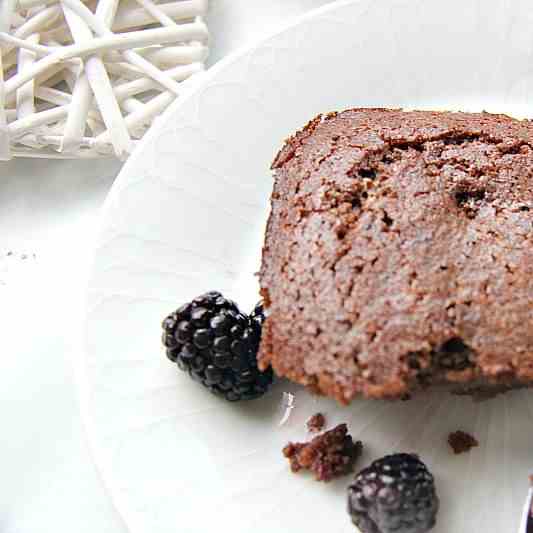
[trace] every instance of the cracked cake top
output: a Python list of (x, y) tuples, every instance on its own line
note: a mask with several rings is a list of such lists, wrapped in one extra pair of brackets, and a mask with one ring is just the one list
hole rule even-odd
[(274, 186), (260, 274), (261, 289), (268, 311), (259, 358), (261, 367), (272, 366), (276, 372), (346, 404), (359, 393), (372, 397), (402, 397), (421, 386), (449, 382), (461, 390), (513, 387), (533, 380), (533, 124), (502, 115), (368, 109), (355, 109), (318, 117), (287, 141), (273, 163)]

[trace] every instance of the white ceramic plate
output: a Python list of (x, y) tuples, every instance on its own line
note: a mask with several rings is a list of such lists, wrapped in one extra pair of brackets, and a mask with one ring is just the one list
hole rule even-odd
[[(393, 106), (506, 111), (528, 116), (533, 88), (533, 11), (530, 0), (366, 0), (340, 2), (306, 16), (260, 43), (220, 63), (208, 73), (200, 87), (171, 107), (125, 166), (106, 203), (89, 290), (80, 374), (83, 411), (95, 456), (116, 505), (133, 533), (208, 532), (353, 532), (344, 506), (346, 479), (330, 484), (318, 484), (305, 475), (291, 475), (279, 450), (288, 439), (305, 438), (304, 421), (317, 410), (325, 411), (330, 425), (346, 420), (352, 432), (367, 445), (360, 466), (385, 453), (400, 450), (419, 452), (435, 473), (442, 505), (436, 533), (516, 532), (527, 488), (527, 476), (533, 465), (533, 394), (526, 392), (512, 393), (483, 404), (437, 393), (408, 403), (357, 401), (348, 409), (315, 397), (298, 387), (281, 381), (267, 398), (243, 405), (227, 404), (207, 394), (166, 360), (159, 343), (161, 318), (179, 304), (208, 289), (219, 289), (249, 310), (258, 297), (254, 274), (257, 270), (271, 184), (268, 167), (283, 139), (319, 112), (358, 106)], [(477, 436), (481, 446), (465, 456), (452, 457), (446, 443), (446, 433), (461, 427)], [(282, 392), (293, 391), (296, 404), (287, 423), (280, 426)]]

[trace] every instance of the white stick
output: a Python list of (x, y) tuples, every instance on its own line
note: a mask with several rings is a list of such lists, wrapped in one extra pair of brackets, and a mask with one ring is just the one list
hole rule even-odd
[(20, 38), (24, 39), (33, 33), (39, 33), (46, 28), (58, 18), (61, 14), (61, 9), (57, 6), (50, 6), (41, 11), (37, 14), (29, 19), (26, 23), (21, 26), (15, 31), (14, 36)]
[[(66, 66), (62, 64), (57, 64), (52, 67), (41, 74), (34, 78), (36, 88), (46, 83), (52, 86), (57, 84), (65, 78), (63, 72)], [(5, 95), (5, 105), (10, 106), (15, 106), (15, 92), (11, 92), (8, 96), (8, 94)]]
[(4, 0), (0, 8), (0, 31), (8, 31), (11, 25), (13, 20), (13, 16), (15, 12), (15, 0)]
[[(25, 117), (35, 114), (34, 78), (22, 86), (16, 92), (16, 97), (17, 119), (21, 119)], [(23, 48), (19, 48), (19, 56), (18, 67), (21, 73), (26, 69), (31, 67), (37, 56), (34, 52)], [(25, 145), (35, 148), (39, 146), (33, 133), (27, 135)], [(29, 42), (34, 43), (38, 43), (38, 34), (33, 34), (28, 37)]]
[(56, 52), (56, 54), (51, 54), (32, 64), (30, 68), (26, 69), (24, 72), (20, 72), (6, 81), (5, 84), (5, 89), (6, 95), (8, 95), (16, 90), (27, 82), (43, 73), (48, 69), (61, 63), (61, 59)]
[[(34, 79), (35, 85), (37, 88), (45, 85), (46, 84), (52, 87), (63, 81), (65, 77), (63, 72), (64, 70), (64, 65), (56, 65), (53, 67)], [(16, 93), (11, 93), (10, 95), (6, 95), (5, 100), (5, 106), (15, 106), (16, 98), (15, 99)]]
[(109, 73), (113, 74), (115, 76), (119, 76), (124, 78), (133, 80), (143, 76), (143, 72), (139, 69), (125, 62), (118, 62), (116, 63), (107, 63), (106, 67)]
[[(63, 73), (64, 80), (71, 92), (72, 92), (73, 89), (79, 73), (72, 69), (65, 69)], [(85, 69), (85, 64), (84, 67)]]
[[(85, 132), (85, 127), (90, 104), (92, 97), (91, 89), (85, 69), (79, 74), (72, 90), (72, 94), (70, 110), (66, 122), (62, 141), (59, 147), (59, 152), (73, 152), (79, 149)], [(76, 14), (72, 13), (68, 8), (64, 8), (64, 15), (67, 22), (75, 39), (83, 40), (92, 38), (90, 32), (85, 33), (86, 27)]]
[(118, 0), (99, 0), (95, 14), (98, 19), (102, 21), (106, 28), (109, 29), (115, 17), (117, 11), (118, 5)]
[[(101, 153), (112, 153), (111, 145), (99, 143), (95, 138), (89, 137), (82, 137), (80, 140), (80, 148), (88, 148), (95, 149)], [(38, 138), (43, 144), (50, 145), (57, 147), (61, 153), (60, 148), (64, 138), (60, 135), (39, 135)]]
[(91, 88), (85, 71), (83, 71), (78, 78), (72, 92), (72, 104), (66, 122), (63, 134), (63, 140), (60, 146), (60, 151), (71, 152), (76, 151), (79, 147), (84, 134), (90, 105), (92, 98)]
[(36, 137), (33, 133), (29, 133), (18, 139), (16, 140), (17, 144), (21, 144), (24, 146), (30, 148), (37, 149), (41, 146), (36, 142)]
[[(130, 114), (135, 113), (144, 114), (146, 104), (143, 103), (133, 98), (128, 98), (120, 103), (121, 107)], [(138, 126), (129, 128), (130, 133), (133, 138), (141, 138), (145, 131), (145, 124), (141, 124)]]
[(64, 129), (65, 123), (65, 118), (62, 118), (57, 121), (49, 124), (42, 125), (39, 129), (40, 134), (45, 135), (61, 135)]
[(53, 87), (41, 86), (37, 86), (35, 89), (35, 96), (40, 99), (51, 103), (55, 105), (65, 105), (70, 103), (71, 99), (71, 95), (64, 91), (57, 89)]
[[(6, 95), (17, 89), (32, 78), (37, 76), (49, 68), (68, 59), (72, 59), (93, 54), (103, 49), (116, 48), (128, 48), (131, 43), (135, 46), (142, 44), (146, 44), (146, 40), (150, 41), (150, 36), (140, 35), (152, 32), (157, 32), (156, 41), (161, 40), (165, 41), (170, 38), (168, 31), (172, 32), (179, 28), (156, 28), (156, 29), (136, 32), (132, 32), (127, 35), (120, 35), (105, 37), (94, 39), (88, 42), (78, 43), (68, 46), (44, 57), (33, 64), (31, 69), (26, 70), (24, 73), (20, 73), (6, 81)], [(168, 83), (161, 71), (137, 54), (125, 50), (124, 55), (130, 58), (135, 56), (140, 59), (135, 63), (140, 69), (142, 65), (148, 64), (150, 68), (141, 70), (152, 77), (164, 78), (157, 80), (163, 84)], [(161, 31), (168, 32), (163, 35)], [(150, 74), (146, 71), (151, 70)], [(171, 88), (175, 89), (174, 84)], [(155, 76), (151, 75), (155, 72)]]
[[(140, 55), (130, 50), (126, 50), (124, 53), (124, 57), (132, 64), (140, 69), (147, 75), (153, 78), (169, 90), (176, 94), (180, 94), (181, 90), (178, 84), (171, 78), (167, 76), (159, 69)], [(94, 29), (101, 35), (113, 34), (106, 28), (96, 25)], [(83, 11), (83, 6), (78, 3), (78, 7)], [(88, 18), (91, 18), (89, 14)]]
[[(161, 71), (156, 67), (136, 53), (131, 50), (124, 50), (124, 56), (127, 61), (140, 68), (147, 75), (155, 79), (169, 90), (179, 95), (181, 91), (179, 85)], [(193, 37), (191, 34), (197, 33), (205, 38), (207, 34), (207, 30), (205, 26), (202, 22), (196, 22), (180, 26), (159, 28), (152, 30), (145, 30), (141, 32), (131, 32), (125, 35), (130, 36), (136, 34), (140, 34), (138, 43), (142, 38), (146, 39), (146, 34), (152, 32), (162, 36), (168, 32), (172, 34), (180, 30), (186, 29), (189, 33), (188, 37), (184, 38), (183, 35), (176, 37), (176, 41), (193, 40), (198, 40), (203, 37)], [(113, 35), (89, 9), (78, 0), (61, 0), (67, 5), (73, 9), (84, 21), (94, 31), (99, 35)], [(143, 45), (131, 43), (130, 48)], [(154, 38), (150, 44), (157, 44)], [(114, 38), (121, 37), (120, 35), (115, 35)], [(145, 45), (149, 42), (145, 40)]]
[[(113, 32), (120, 32), (134, 28), (138, 28), (156, 22), (153, 16), (142, 9), (136, 9), (131, 7), (136, 2), (130, 1), (122, 1), (118, 7), (117, 14), (111, 28)], [(174, 21), (185, 21), (193, 19), (197, 16), (205, 15), (207, 11), (206, 0), (182, 0), (177, 2), (162, 4), (157, 4), (158, 9)], [(51, 5), (61, 0), (53, 0), (46, 2)], [(56, 31), (60, 28), (66, 29), (63, 25), (50, 31)], [(82, 0), (84, 4), (88, 4), (88, 1)], [(37, 1), (41, 4), (41, 0), (30, 0)], [(67, 35), (63, 33), (61, 35)]]
[[(62, 60), (77, 57), (81, 57), (101, 51), (114, 50), (124, 50), (128, 53), (134, 54), (132, 48), (165, 43), (195, 40), (200, 40), (207, 36), (205, 24), (195, 22), (189, 24), (173, 27), (163, 27), (150, 29), (139, 31), (134, 31), (122, 34), (113, 34), (108, 31), (106, 34), (92, 39), (91, 43), (76, 44), (63, 47), (59, 52)], [(73, 0), (63, 0), (66, 4), (70, 4)]]
[(181, 89), (178, 83), (171, 78), (167, 76), (158, 68), (141, 56), (132, 51), (124, 50), (124, 56), (129, 62), (143, 71), (145, 75), (151, 77), (158, 82), (168, 90), (176, 95), (181, 95)]
[(63, 64), (58, 64), (45, 71), (41, 74), (35, 77), (35, 82), (36, 86), (41, 86), (45, 84), (52, 86), (56, 85), (64, 78), (65, 74), (66, 66)]
[(33, 7), (38, 6), (48, 6), (59, 3), (59, 0), (17, 0), (17, 7), (19, 11), (24, 11)]
[(48, 87), (37, 87), (35, 90), (36, 97), (45, 101), (53, 104), (58, 106), (67, 105), (71, 103), (72, 97), (71, 95), (63, 91), (54, 88)]
[[(150, 78), (143, 77), (135, 80), (123, 83), (115, 86), (114, 91), (116, 98), (120, 101), (128, 97), (153, 89), (160, 89), (160, 86)], [(182, 81), (188, 78), (194, 74), (203, 71), (204, 67), (202, 63), (194, 63), (194, 64), (183, 66), (179, 66), (166, 70), (165, 73), (177, 81)]]
[(90, 130), (94, 137), (105, 131), (105, 127), (102, 122), (96, 121), (94, 120), (89, 116), (87, 120), (87, 124)]
[[(176, 22), (171, 18), (167, 15), (157, 6), (150, 0), (136, 0), (153, 18), (159, 22), (164, 26), (173, 27), (177, 26)], [(176, 77), (171, 76), (173, 80)], [(150, 80), (145, 80), (148, 82)]]
[[(109, 29), (114, 19), (118, 5), (118, 0), (100, 0), (95, 13), (97, 18), (103, 22), (108, 29)], [(143, 104), (134, 98), (127, 98), (119, 105), (127, 112), (132, 112), (141, 108)]]
[(21, 39), (10, 35), (4, 32), (0, 32), (0, 43), (3, 42), (12, 45), (13, 48), (19, 48), (26, 49), (32, 52), (39, 57), (43, 57), (49, 55), (52, 51), (57, 51), (52, 48), (35, 43), (29, 39), (27, 40)]
[[(207, 0), (184, 0), (182, 1), (157, 5), (160, 10), (174, 20), (184, 20), (191, 19), (199, 15), (205, 15), (207, 11)], [(143, 9), (129, 9), (127, 3), (119, 8), (112, 28), (114, 32), (134, 27), (138, 27), (155, 22), (154, 17)]]
[[(26, 19), (18, 13), (14, 12), (11, 16), (11, 27), (16, 29), (25, 23)], [(8, 31), (6, 30), (1, 30), (4, 31)]]
[(53, 41), (57, 42), (61, 45), (72, 44), (72, 37), (68, 28), (67, 24), (62, 24), (41, 33), (41, 41), (44, 43), (49, 43)]
[(8, 133), (14, 137), (20, 136), (38, 126), (51, 123), (61, 119), (67, 115), (69, 106), (60, 106), (62, 107), (57, 107), (28, 116), (17, 120), (7, 125)]
[[(35, 6), (42, 5), (50, 5), (59, 3), (60, 0), (18, 0), (18, 5), (19, 9), (24, 10)], [(92, 3), (93, 0), (81, 0), (85, 3)]]
[(6, 106), (5, 89), (2, 59), (2, 53), (0, 53), (0, 161), (5, 161), (11, 159), (10, 141), (5, 110)]
[(95, 150), (81, 150), (73, 156), (72, 154), (62, 154), (53, 150), (43, 148), (38, 151), (31, 149), (17, 146), (12, 152), (13, 157), (18, 157), (42, 158), (51, 159), (71, 159), (75, 157), (78, 159), (85, 159), (98, 158), (102, 157), (102, 154)]
[[(37, 87), (35, 91), (36, 97), (41, 99), (44, 101), (49, 102), (57, 106), (68, 105), (72, 102), (72, 96), (68, 93), (49, 87)], [(90, 109), (88, 112), (88, 117), (94, 122), (98, 122), (103, 124), (103, 120), (97, 109)]]
[[(148, 45), (197, 40), (202, 40), (207, 38), (207, 28), (203, 22), (197, 21), (173, 27), (164, 27), (130, 32), (123, 34), (114, 34), (84, 5), (78, 0), (62, 0), (63, 4), (71, 8), (89, 27), (93, 31), (101, 38), (108, 38), (100, 42), (109, 42), (109, 46), (127, 49)], [(106, 46), (98, 44), (98, 50)], [(115, 45), (116, 41), (121, 44)], [(76, 50), (75, 55), (79, 55)]]
[(120, 104), (123, 109), (128, 113), (139, 112), (145, 107), (145, 104), (138, 100), (133, 98), (130, 98), (123, 100)]
[[(176, 94), (180, 93), (180, 86), (139, 54), (127, 49), (131, 47), (142, 46), (148, 44), (158, 44), (169, 41), (186, 39), (195, 39), (194, 35), (204, 34), (205, 25), (198, 23), (193, 23), (182, 27), (178, 26), (174, 28), (165, 27), (117, 35), (112, 34), (101, 38), (93, 39), (89, 42), (78, 43), (68, 46), (44, 57), (33, 64), (32, 68), (9, 79), (6, 83), (6, 94), (12, 92), (31, 79), (51, 67), (66, 60), (93, 54), (104, 49), (125, 49), (124, 56), (128, 61), (140, 69), (147, 75), (155, 79), (162, 85)], [(67, 5), (75, 4), (74, 0), (62, 0)]]
[[(128, 98), (150, 90), (160, 88), (160, 86), (150, 78), (142, 77), (114, 86), (113, 91), (118, 102), (121, 102)], [(38, 87), (36, 90), (37, 97), (50, 102), (56, 105), (65, 105), (70, 103), (71, 99), (70, 94), (64, 92), (53, 88), (43, 87)], [(179, 81), (187, 79), (194, 74), (203, 71), (204, 67), (202, 63), (198, 63), (184, 66), (180, 65), (171, 69), (165, 70), (166, 74)]]
[[(200, 45), (164, 46), (154, 46), (134, 49), (135, 52), (141, 55), (149, 61), (159, 66), (174, 66), (184, 64), (184, 65), (196, 62), (204, 62), (208, 55), (208, 50), (206, 46)], [(105, 53), (105, 60), (106, 64), (123, 61), (123, 56), (118, 52), (113, 50)]]
[[(34, 80), (32, 79), (18, 89), (16, 93), (16, 99), (17, 117), (20, 119), (32, 114), (35, 112), (34, 89)], [(22, 47), (19, 51), (19, 59), (18, 66), (20, 73), (31, 67), (36, 57), (35, 53)], [(38, 34), (33, 34), (28, 37), (28, 42), (34, 44), (38, 42)]]
[(208, 55), (208, 49), (206, 46), (190, 45), (185, 46), (177, 46), (153, 47), (134, 50), (138, 53), (142, 55), (148, 60), (156, 64), (163, 65), (169, 65), (186, 64), (205, 61)]
[[(167, 92), (165, 92), (152, 99), (150, 102), (146, 103), (142, 111), (132, 113), (125, 117), (125, 122), (130, 130), (134, 130), (144, 123), (152, 121), (153, 118), (158, 115), (175, 99), (173, 95)], [(98, 142), (109, 142), (109, 132), (105, 132), (97, 137)]]
[(150, 0), (135, 0), (140, 5), (152, 16), (154, 20), (158, 22), (163, 26), (177, 26), (176, 22), (161, 10), (161, 6), (157, 6)]
[(0, 10), (9, 15), (0, 19), (0, 160), (19, 155), (42, 157), (91, 157), (114, 151), (122, 159), (132, 150), (135, 138), (141, 138), (156, 118), (182, 91), (181, 82), (202, 71), (207, 52), (208, 33), (202, 18), (207, 8), (207, 0), (0, 0)]
[[(85, 71), (87, 75), (87, 79), (93, 92), (102, 117), (110, 133), (110, 141), (113, 145), (117, 157), (122, 158), (128, 154), (131, 148), (131, 140), (118, 104), (112, 92), (112, 86), (104, 66), (100, 58), (96, 56), (92, 56), (87, 59), (85, 66)], [(78, 14), (71, 9), (67, 2), (63, 2), (63, 7), (66, 19), (77, 43), (84, 44), (92, 39), (92, 34), (86, 24)]]
[(62, 43), (58, 41), (52, 39), (48, 39), (46, 42), (46, 45), (53, 49), (51, 50), (54, 51), (58, 51), (64, 48), (64, 43)]

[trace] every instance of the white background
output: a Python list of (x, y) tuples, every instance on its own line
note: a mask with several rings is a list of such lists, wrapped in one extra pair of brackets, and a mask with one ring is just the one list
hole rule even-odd
[[(0, 164), (0, 530), (4, 533), (70, 532), (79, 533), (123, 533), (125, 528), (110, 503), (90, 457), (79, 414), (77, 394), (73, 373), (73, 360), (78, 354), (77, 332), (84, 288), (100, 206), (121, 167), (120, 163), (112, 160), (75, 161), (16, 160)], [(329, 2), (323, 0), (211, 0), (210, 26), (212, 37), (211, 64), (236, 48), (262, 36), (282, 21)]]

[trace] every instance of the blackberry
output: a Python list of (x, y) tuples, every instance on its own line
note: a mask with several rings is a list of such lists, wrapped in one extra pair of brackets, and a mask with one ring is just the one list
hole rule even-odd
[(264, 394), (274, 378), (270, 368), (263, 372), (259, 371), (256, 358), (261, 334), (261, 328), (257, 321), (241, 313), (234, 302), (223, 297), (221, 293), (213, 291), (199, 296), (166, 317), (162, 324), (163, 332), (162, 341), (166, 349), (167, 357), (183, 371), (187, 372), (191, 378), (208, 388), (212, 393), (229, 401), (254, 399)]
[(406, 454), (394, 454), (376, 461), (358, 474), (348, 489), (348, 510), (354, 524), (364, 533), (425, 533), (435, 525), (439, 504), (432, 475), (416, 455)]
[(263, 301), (262, 301), (258, 303), (257, 303), (250, 315), (250, 317), (254, 322), (255, 323), (261, 327), (265, 319), (264, 307), (263, 306)]

